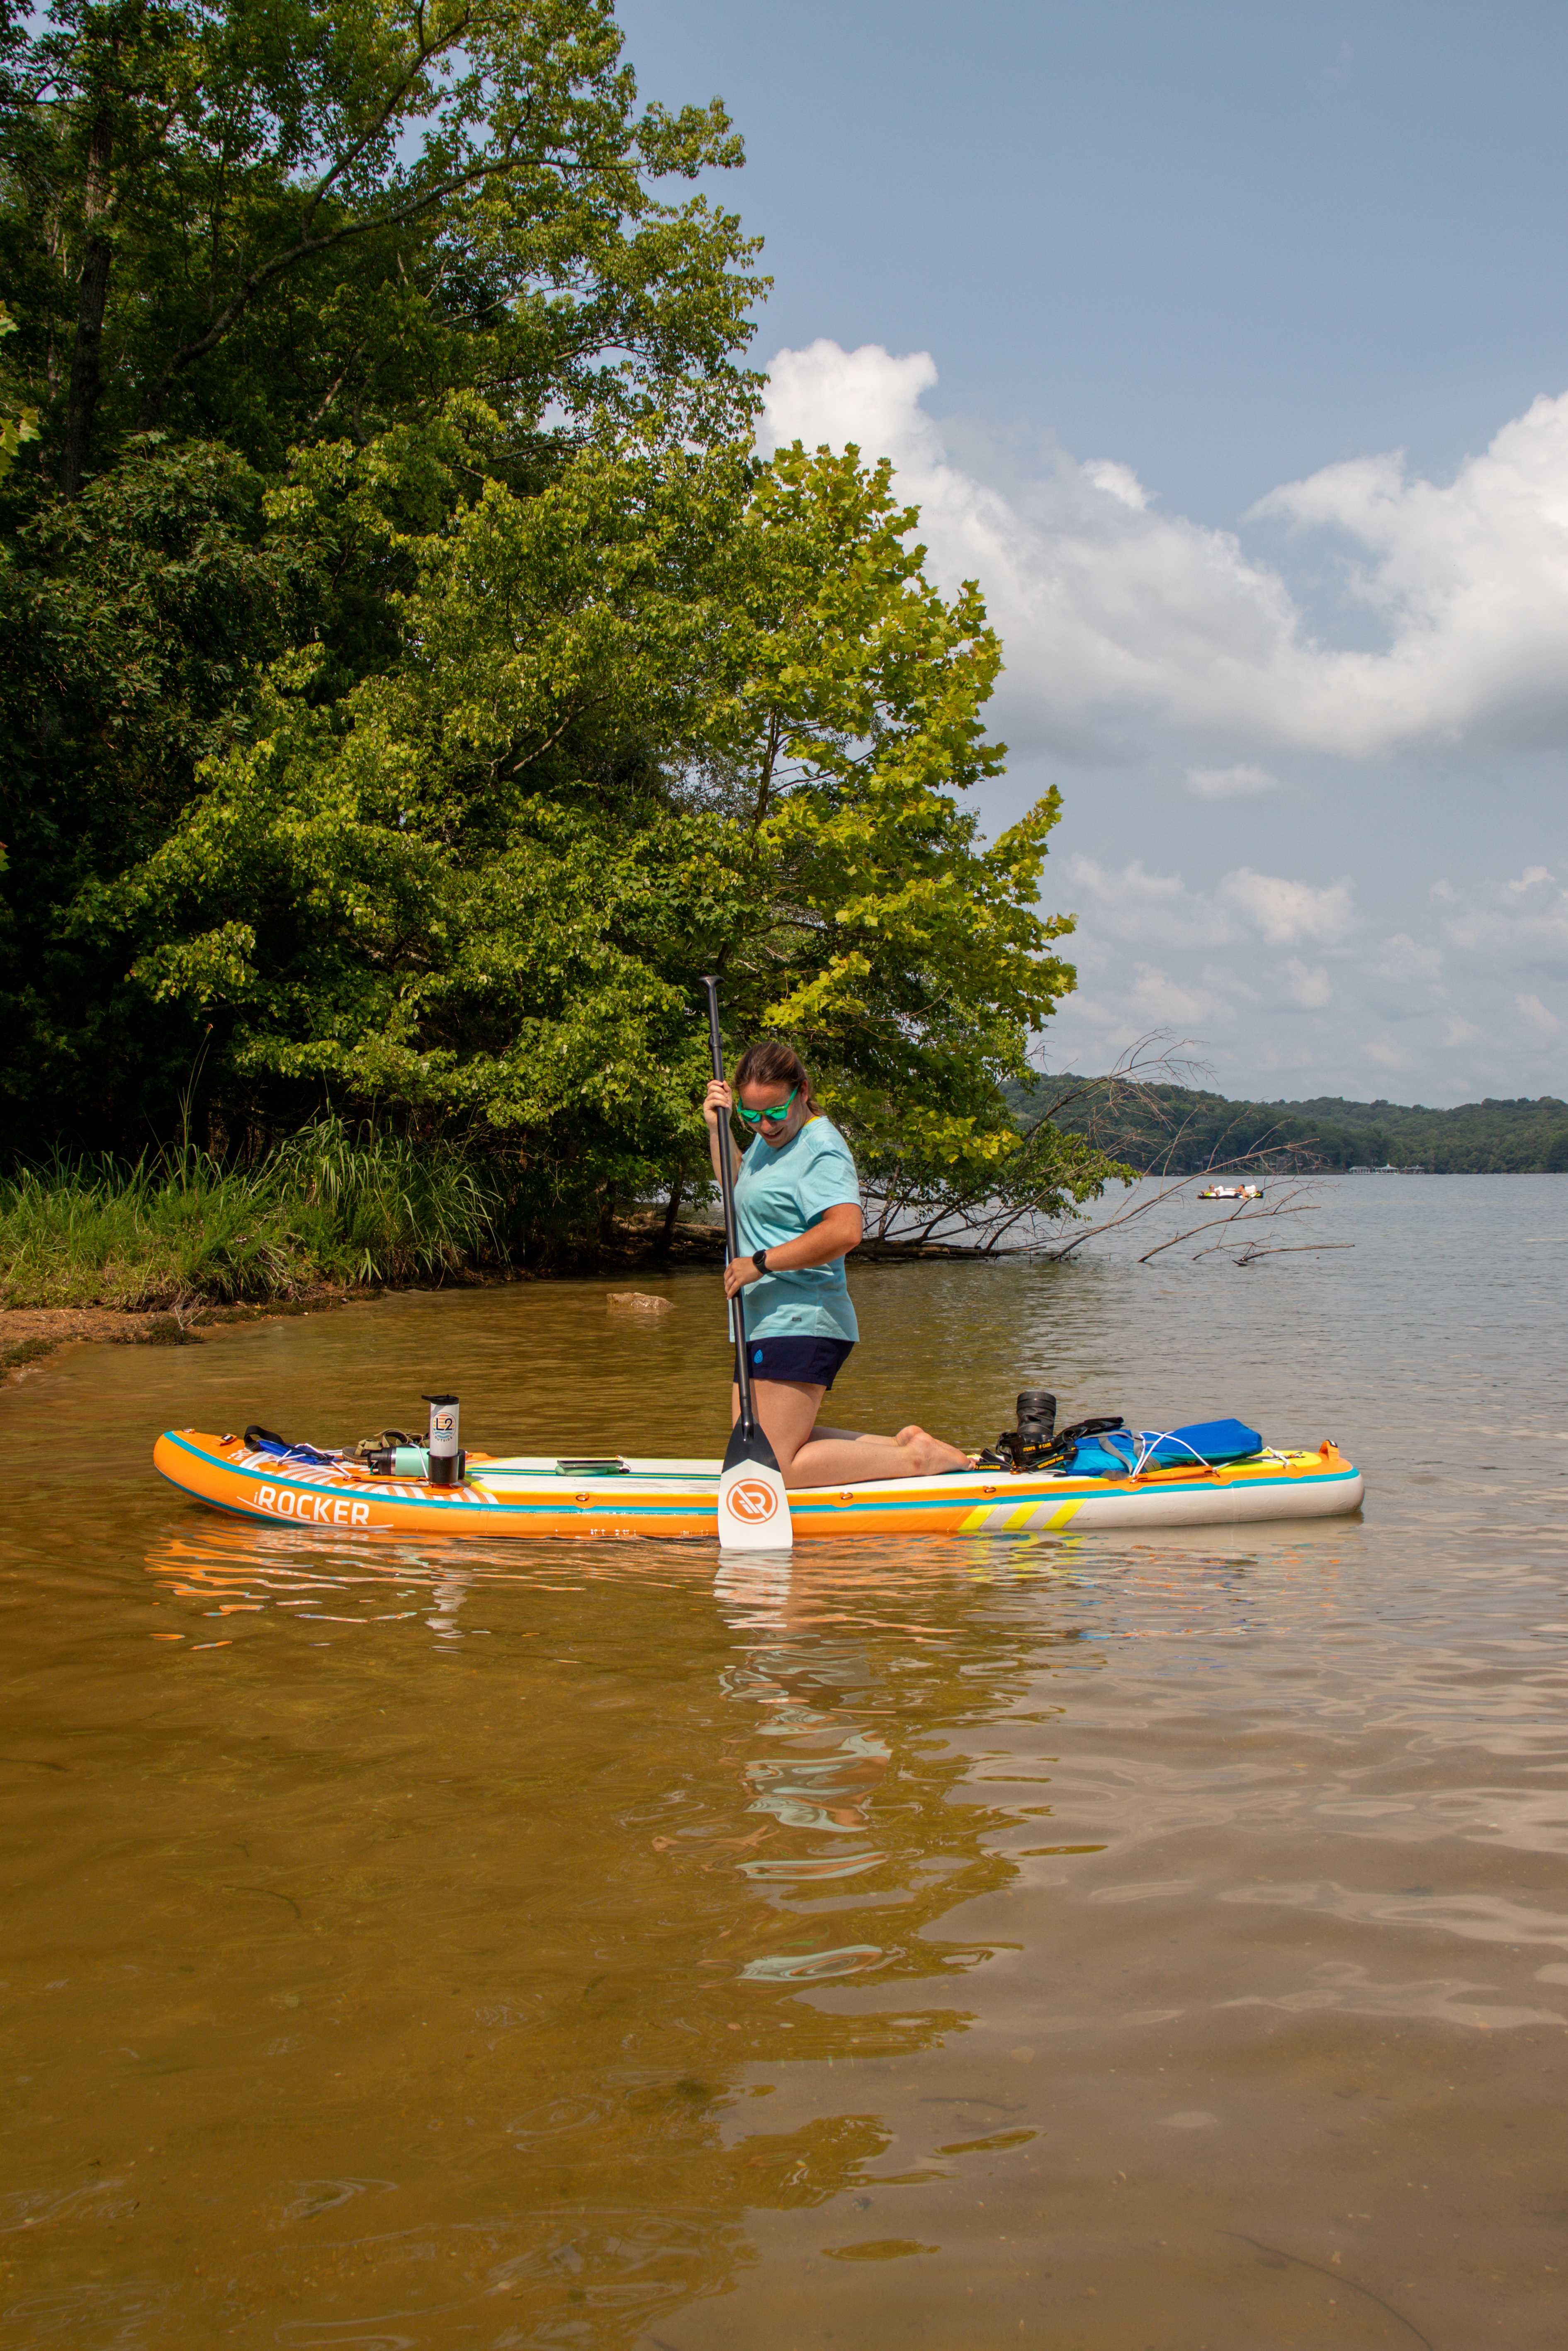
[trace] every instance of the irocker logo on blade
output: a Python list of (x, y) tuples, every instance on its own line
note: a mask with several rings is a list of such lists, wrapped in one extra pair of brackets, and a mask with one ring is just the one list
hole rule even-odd
[(733, 1516), (750, 1523), (762, 1523), (772, 1518), (778, 1510), (778, 1497), (770, 1486), (761, 1479), (743, 1479), (730, 1488), (726, 1496), (727, 1506)]

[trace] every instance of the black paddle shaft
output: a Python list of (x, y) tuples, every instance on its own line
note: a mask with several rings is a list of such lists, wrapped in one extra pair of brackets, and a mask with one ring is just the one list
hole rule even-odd
[[(747, 1362), (743, 1291), (737, 1291), (731, 1301), (736, 1334), (736, 1378), (740, 1405), (740, 1426), (744, 1440), (750, 1443), (756, 1428)], [(737, 1226), (731, 1164), (731, 1127), (729, 1115), (725, 1113), (718, 1130), (718, 1161), (728, 1258), (733, 1260), (739, 1256)], [(705, 977), (703, 982), (707, 996), (713, 1076), (722, 1081), (725, 1075), (722, 1039), (720, 1030), (716, 977)]]

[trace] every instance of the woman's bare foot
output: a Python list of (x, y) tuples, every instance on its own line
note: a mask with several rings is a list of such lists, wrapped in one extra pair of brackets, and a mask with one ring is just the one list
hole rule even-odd
[(912, 1424), (898, 1431), (894, 1441), (911, 1455), (911, 1474), (932, 1475), (967, 1468), (971, 1464), (967, 1454), (932, 1436), (918, 1426)]

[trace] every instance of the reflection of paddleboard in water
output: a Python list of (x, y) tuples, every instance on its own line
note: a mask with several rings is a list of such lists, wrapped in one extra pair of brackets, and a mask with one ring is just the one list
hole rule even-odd
[[(235, 1518), (258, 1524), (343, 1533), (483, 1538), (597, 1537), (716, 1540), (719, 1536), (717, 1459), (627, 1458), (622, 1461), (467, 1454), (463, 1482), (444, 1486), (302, 1446), (282, 1457), (240, 1437), (186, 1430), (165, 1432), (154, 1448), (154, 1466), (181, 1492)], [(1027, 1532), (1241, 1523), (1342, 1515), (1358, 1508), (1364, 1489), (1360, 1471), (1329, 1441), (1315, 1450), (1264, 1448), (1219, 1464), (1172, 1459), (1172, 1439), (1153, 1447), (1127, 1434), (1121, 1454), (1094, 1448), (1092, 1474), (1084, 1474), (1088, 1446), (1071, 1461), (869, 1482), (838, 1489), (795, 1489), (787, 1497), (795, 1541), (918, 1535), (997, 1536)]]
[(731, 1553), (722, 1558), (714, 1579), (714, 1594), (727, 1623), (736, 1630), (776, 1630), (785, 1625), (792, 1587), (792, 1570), (787, 1553)]

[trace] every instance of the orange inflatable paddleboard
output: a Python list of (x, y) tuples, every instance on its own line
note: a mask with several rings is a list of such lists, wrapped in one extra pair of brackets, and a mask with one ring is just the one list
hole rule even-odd
[[(449, 1488), (376, 1474), (350, 1458), (301, 1464), (253, 1449), (241, 1437), (187, 1429), (165, 1432), (154, 1446), (154, 1466), (181, 1493), (237, 1520), (334, 1532), (446, 1538), (646, 1538), (714, 1541), (718, 1536), (719, 1460), (628, 1458), (617, 1467), (528, 1456), (496, 1458), (470, 1454), (465, 1480)], [(1343, 1515), (1359, 1508), (1364, 1492), (1362, 1473), (1329, 1442), (1315, 1450), (1271, 1449), (1221, 1468), (1149, 1468), (1140, 1475), (1079, 1477), (1060, 1469), (975, 1471), (789, 1492), (797, 1542), (905, 1535), (1001, 1536), (1029, 1532), (1238, 1524)]]

